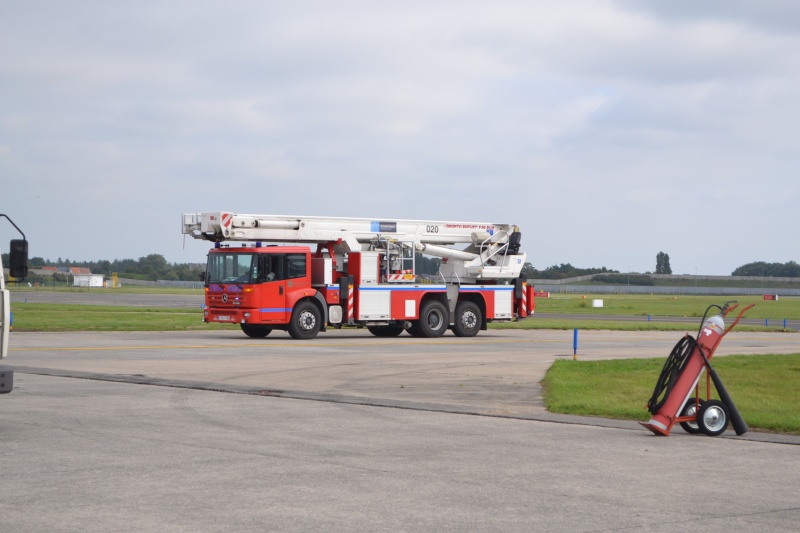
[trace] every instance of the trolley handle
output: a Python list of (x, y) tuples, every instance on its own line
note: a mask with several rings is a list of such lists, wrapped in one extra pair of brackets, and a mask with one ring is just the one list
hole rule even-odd
[(721, 309), (721, 313), (723, 317), (727, 317), (728, 313), (732, 311), (737, 308), (739, 304), (737, 300), (731, 300), (733, 301), (728, 301), (724, 303), (722, 308)]
[[(731, 325), (731, 326), (726, 329), (720, 338), (723, 337), (735, 327), (743, 317), (746, 311), (747, 311), (756, 305), (754, 303), (746, 306), (740, 311), (737, 317)], [(739, 306), (737, 304), (727, 310), (730, 311)]]

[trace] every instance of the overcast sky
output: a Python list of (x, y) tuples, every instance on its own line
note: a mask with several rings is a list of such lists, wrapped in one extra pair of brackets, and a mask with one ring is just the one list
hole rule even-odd
[[(558, 263), (644, 272), (655, 270), (657, 252), (667, 252), (674, 273), (725, 275), (745, 263), (800, 261), (800, 130), (800, 3), (793, 1), (467, 1), (202, 1), (140, 0), (136, 2), (0, 0), (0, 212), (10, 215), (30, 240), (30, 256), (84, 260), (137, 258), (156, 252), (171, 262), (204, 262), (208, 244), (182, 238), (180, 213), (201, 211), (514, 223), (521, 227), (527, 259), (539, 270)], [(3, 252), (16, 233), (3, 221), (0, 231)]]

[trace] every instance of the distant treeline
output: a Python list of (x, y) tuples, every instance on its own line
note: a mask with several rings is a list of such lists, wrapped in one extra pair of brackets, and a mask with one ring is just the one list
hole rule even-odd
[(527, 262), (523, 265), (522, 273), (529, 279), (562, 279), (595, 274), (618, 273), (618, 271), (607, 269), (606, 267), (596, 268), (581, 268), (575, 267), (568, 263), (559, 265), (554, 265), (542, 270), (537, 270), (531, 263)]
[(775, 263), (757, 262), (749, 263), (739, 267), (732, 272), (732, 276), (746, 276), (769, 277), (800, 277), (800, 264), (793, 261), (785, 263)]
[[(605, 268), (582, 268), (574, 267), (568, 263), (549, 267), (543, 270), (538, 270), (530, 263), (524, 263), (523, 272), (528, 279), (562, 279), (588, 275), (592, 275), (591, 282), (610, 284), (623, 284), (645, 286), (654, 286), (656, 282), (649, 272), (643, 274), (623, 273)], [(731, 276), (775, 277), (800, 278), (800, 264), (793, 261), (785, 263), (777, 263), (755, 262), (744, 265), (734, 270)]]
[(74, 261), (58, 258), (55, 262), (39, 257), (29, 258), (29, 268), (34, 269), (40, 269), (46, 266), (59, 267), (76, 267), (87, 268), (94, 274), (102, 274), (108, 277), (115, 273), (121, 278), (135, 279), (156, 281), (161, 280), (197, 281), (201, 272), (205, 270), (205, 264), (170, 264), (161, 254), (150, 254), (137, 260), (133, 259), (88, 261)]
[(650, 275), (644, 274), (609, 274), (607, 275), (596, 275), (592, 277), (592, 281), (595, 282), (607, 284), (625, 284), (643, 286), (651, 286), (655, 285), (655, 280)]

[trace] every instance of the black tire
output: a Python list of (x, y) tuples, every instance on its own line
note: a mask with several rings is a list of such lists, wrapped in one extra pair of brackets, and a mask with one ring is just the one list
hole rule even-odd
[(418, 322), (420, 331), (424, 337), (431, 338), (441, 337), (449, 327), (449, 313), (447, 308), (444, 304), (437, 300), (428, 300), (422, 306), (420, 312), (420, 318)]
[[(696, 416), (698, 414), (699, 408), (695, 397), (690, 397), (683, 409), (680, 416)], [(696, 421), (694, 422), (681, 422), (680, 425), (687, 433), (694, 434), (702, 433)], [(706, 401), (700, 398), (699, 403), (700, 408)]]
[(406, 331), (413, 337), (420, 338), (425, 337), (421, 329), (419, 321), (412, 321), (410, 325)]
[(726, 429), (730, 420), (729, 410), (725, 404), (718, 400), (709, 400), (702, 405), (698, 411), (697, 420), (700, 431), (706, 435), (711, 436), (720, 436)]
[(462, 301), (457, 303), (455, 311), (455, 318), (453, 327), (453, 331), (456, 336), (463, 337), (472, 337), (476, 335), (481, 328), (483, 319), (481, 311), (478, 305), (473, 302), (467, 301)]
[(249, 337), (254, 338), (263, 338), (267, 336), (271, 333), (272, 329), (270, 326), (261, 325), (247, 324), (242, 323), (241, 326), (242, 331)]
[(369, 332), (378, 337), (395, 337), (401, 334), (404, 330), (403, 326), (395, 325), (388, 325), (384, 326), (368, 326), (367, 328)]
[(291, 321), (288, 326), (288, 332), (294, 339), (301, 340), (308, 340), (314, 338), (320, 330), (321, 326), (321, 318), (319, 310), (313, 303), (306, 301), (302, 301), (296, 305), (292, 313)]

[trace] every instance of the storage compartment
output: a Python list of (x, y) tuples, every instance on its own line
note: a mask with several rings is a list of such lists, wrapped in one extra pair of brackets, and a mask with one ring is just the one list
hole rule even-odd
[(389, 319), (391, 311), (391, 290), (387, 289), (362, 289), (358, 291), (358, 320), (366, 320)]

